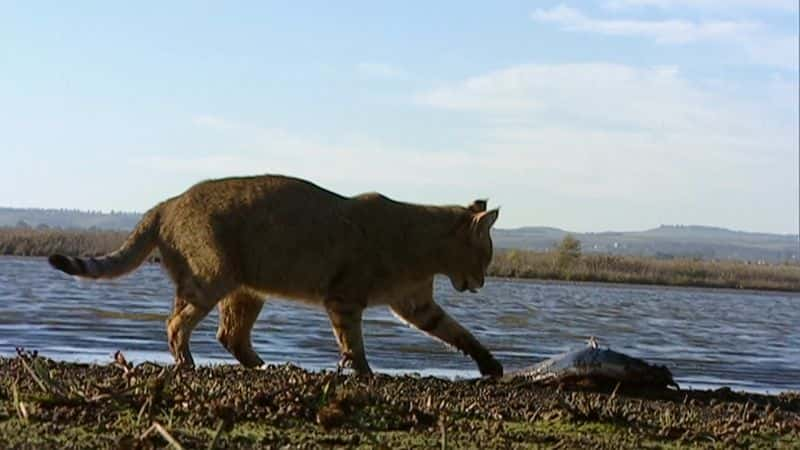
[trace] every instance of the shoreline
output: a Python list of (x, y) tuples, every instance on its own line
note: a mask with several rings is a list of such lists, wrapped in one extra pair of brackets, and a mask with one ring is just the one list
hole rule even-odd
[[(476, 370), (464, 369), (438, 369), (434, 368), (421, 370), (403, 369), (389, 369), (376, 366), (372, 366), (373, 372), (379, 376), (396, 377), (429, 378), (452, 382), (463, 382), (476, 381), (480, 379), (480, 373)], [(681, 388), (684, 392), (726, 390), (736, 394), (749, 395), (775, 396), (800, 394), (800, 386), (783, 389), (777, 388), (760, 388), (748, 389), (740, 385), (720, 383), (714, 383), (712, 378), (706, 381), (689, 381), (676, 378)], [(47, 359), (57, 364), (92, 366), (102, 366), (107, 364), (114, 358), (110, 352), (104, 356), (96, 355), (92, 357), (70, 359), (56, 356), (47, 356)], [(298, 368), (310, 374), (322, 375), (335, 369), (333, 361), (330, 365), (309, 365), (298, 361), (286, 360), (274, 360), (264, 362), (270, 366), (281, 366), (286, 365)], [(233, 357), (217, 358), (204, 358), (200, 356), (195, 356), (196, 368), (213, 370), (226, 367), (237, 367), (238, 363)], [(167, 367), (173, 364), (172, 358), (166, 350), (159, 358), (138, 357), (140, 352), (132, 351), (125, 353), (139, 363)], [(523, 370), (545, 359), (540, 359), (528, 365), (508, 368), (512, 372)], [(14, 359), (14, 352), (2, 352), (0, 356), (0, 361)]]
[(759, 295), (787, 295), (795, 294), (800, 298), (800, 290), (788, 289), (771, 289), (767, 288), (761, 289), (727, 287), (700, 285), (678, 285), (635, 282), (601, 281), (594, 281), (532, 278), (520, 277), (496, 276), (486, 276), (490, 279), (496, 279), (506, 281), (536, 283), (537, 284), (575, 286), (588, 286), (618, 288), (645, 289), (670, 289), (690, 291), (700, 290), (705, 291), (725, 293), (743, 293)]
[(665, 447), (702, 448), (712, 445), (753, 447), (800, 446), (800, 393), (766, 395), (735, 392), (725, 389), (646, 392), (619, 388), (547, 387), (522, 381), (473, 380), (453, 381), (427, 377), (376, 375), (372, 377), (356, 377), (328, 371), (312, 373), (291, 365), (273, 365), (264, 370), (249, 370), (230, 365), (174, 371), (172, 367), (146, 363), (132, 365), (120, 356), (110, 365), (61, 363), (23, 352), (16, 359), (0, 358), (0, 448), (139, 448), (164, 447), (171, 440), (185, 448), (316, 448), (323, 447), (441, 448), (443, 440), (448, 448), (503, 448), (516, 447), (619, 448)]

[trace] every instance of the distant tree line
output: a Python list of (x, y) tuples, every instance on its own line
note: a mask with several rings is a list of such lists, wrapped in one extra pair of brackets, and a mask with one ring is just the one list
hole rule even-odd
[(140, 218), (140, 214), (113, 210), (109, 213), (97, 210), (84, 211), (73, 209), (29, 209), (7, 208), (0, 207), (0, 226), (17, 226), (22, 227), (26, 224), (32, 227), (46, 226), (68, 228), (89, 228), (94, 227), (112, 230), (130, 230)]

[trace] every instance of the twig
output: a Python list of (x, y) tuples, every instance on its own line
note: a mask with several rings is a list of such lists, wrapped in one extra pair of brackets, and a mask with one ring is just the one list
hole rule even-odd
[(123, 370), (123, 376), (127, 377), (132, 374), (133, 365), (127, 361), (121, 351), (117, 350), (114, 355), (114, 360), (113, 365)]
[(440, 421), (441, 440), (440, 441), (442, 450), (446, 450), (447, 448), (447, 439), (446, 426), (444, 422), (445, 421)]
[(46, 387), (44, 383), (30, 366), (26, 361), (26, 359), (21, 353), (19, 359), (23, 365), (23, 366), (33, 379), (40, 388), (46, 393), (51, 393), (51, 390)]
[(174, 447), (179, 450), (183, 450), (182, 446), (164, 427), (157, 422), (154, 422), (153, 426), (154, 426), (161, 436), (169, 443)]
[(610, 404), (616, 397), (616, 396), (621, 384), (622, 383), (618, 381), (614, 389), (608, 399), (608, 403)]
[(149, 379), (144, 379), (138, 383), (128, 386), (119, 390), (113, 391), (106, 389), (105, 388), (106, 392), (96, 395), (86, 400), (90, 402), (104, 399), (110, 397), (118, 397), (140, 388), (146, 387), (149, 382)]
[(137, 423), (141, 423), (142, 418), (145, 413), (145, 412), (152, 404), (152, 397), (148, 397), (142, 405), (137, 416)]
[(21, 421), (26, 424), (28, 423), (28, 416), (27, 409), (24, 405), (24, 403), (20, 400), (19, 395), (16, 379), (12, 385), (12, 394), (14, 406), (17, 414)]
[(140, 436), (139, 440), (144, 440), (148, 436), (154, 431), (158, 432), (168, 443), (178, 450), (183, 450), (182, 445), (161, 425), (157, 422), (153, 422), (150, 428), (149, 428)]
[(208, 450), (213, 450), (216, 446), (220, 435), (225, 425), (224, 420), (220, 420), (217, 426), (215, 431), (211, 442), (209, 443)]

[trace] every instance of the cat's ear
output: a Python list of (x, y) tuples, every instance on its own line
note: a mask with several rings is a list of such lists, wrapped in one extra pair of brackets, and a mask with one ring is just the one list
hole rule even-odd
[(485, 212), (487, 207), (487, 199), (477, 199), (471, 204), (467, 206), (467, 209), (474, 214)]
[(473, 220), (475, 225), (474, 228), (476, 233), (479, 238), (488, 234), (490, 229), (496, 221), (499, 215), (499, 209), (494, 209), (487, 212), (482, 212), (475, 215)]

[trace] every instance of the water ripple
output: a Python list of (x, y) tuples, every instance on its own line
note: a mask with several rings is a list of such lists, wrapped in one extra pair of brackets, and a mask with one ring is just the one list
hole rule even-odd
[[(800, 389), (800, 295), (787, 294), (613, 285), (550, 283), (491, 279), (479, 294), (457, 294), (446, 280), (436, 280), (436, 297), (447, 311), (466, 326), (497, 355), (508, 370), (528, 366), (544, 358), (579, 346), (589, 336), (599, 336), (602, 344), (669, 367), (681, 384), (702, 388), (728, 385), (735, 389), (774, 392)], [(130, 275), (116, 280), (96, 282), (69, 277), (50, 269), (45, 259), (1, 257), (0, 262), (0, 355), (11, 356), (16, 345), (38, 350), (52, 358), (86, 362), (108, 362), (115, 350), (122, 350), (133, 361), (170, 362), (164, 326), (171, 307), (172, 286), (158, 266), (146, 265)], [(306, 305), (270, 299), (253, 331), (254, 347), (268, 363), (292, 362), (311, 369), (332, 368), (339, 358), (328, 320), (323, 312)], [(386, 308), (373, 308), (365, 314), (364, 331), (368, 356), (374, 369), (391, 373), (416, 372), (466, 376), (478, 376), (473, 361), (399, 322)], [(230, 363), (235, 362), (215, 338), (217, 315), (213, 311), (193, 333), (192, 350), (200, 363)]]

